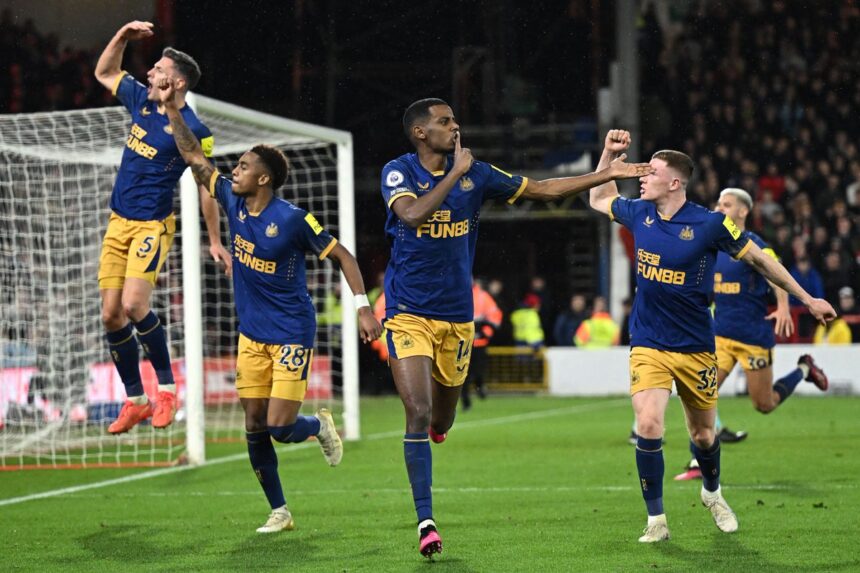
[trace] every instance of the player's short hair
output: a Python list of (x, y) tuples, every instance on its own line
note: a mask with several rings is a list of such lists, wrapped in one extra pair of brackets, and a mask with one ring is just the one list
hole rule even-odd
[(272, 180), (272, 189), (276, 190), (282, 186), (289, 172), (289, 162), (287, 158), (281, 150), (270, 145), (264, 144), (258, 144), (249, 150), (258, 156), (269, 172)]
[(189, 55), (183, 52), (167, 46), (162, 52), (162, 56), (169, 58), (173, 61), (176, 68), (179, 73), (185, 80), (189, 91), (195, 88), (202, 74), (200, 67), (194, 59)]
[(731, 195), (738, 199), (742, 203), (751, 211), (753, 205), (753, 201), (749, 193), (743, 189), (739, 188), (724, 188), (720, 193), (720, 198), (726, 195)]
[(402, 121), (405, 135), (411, 139), (411, 128), (418, 122), (427, 118), (430, 114), (430, 108), (437, 105), (441, 105), (448, 106), (447, 102), (438, 98), (425, 98), (414, 102), (407, 107), (404, 113)]
[(679, 172), (686, 183), (692, 176), (694, 169), (694, 165), (693, 161), (687, 154), (674, 150), (660, 150), (652, 155), (652, 159), (659, 159), (665, 161), (669, 167)]

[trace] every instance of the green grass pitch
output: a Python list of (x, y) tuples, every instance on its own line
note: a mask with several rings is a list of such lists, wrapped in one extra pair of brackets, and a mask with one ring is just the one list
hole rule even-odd
[[(760, 415), (744, 397), (720, 400), (721, 417), (731, 428), (751, 431), (744, 443), (723, 445), (723, 494), (739, 516), (740, 530), (732, 535), (720, 533), (698, 500), (699, 482), (673, 482), (671, 478), (687, 461), (688, 449), (680, 404), (672, 400), (667, 417), (665, 502), (672, 540), (648, 547), (636, 541), (647, 520), (637, 481), (633, 448), (626, 442), (632, 416), (628, 398), (578, 399), (492, 396), (459, 417), (445, 444), (433, 445), (435, 514), (445, 549), (431, 564), (418, 555), (415, 518), (402, 455), (403, 413), (396, 397), (362, 401), (362, 441), (347, 444), (342, 465), (328, 468), (314, 442), (278, 448), (282, 481), (298, 529), (265, 536), (254, 533), (270, 511), (244, 454), (244, 444), (214, 445), (209, 450), (210, 465), (89, 489), (75, 487), (128, 476), (150, 476), (148, 470), (29, 471), (0, 473), (0, 569), (7, 571), (363, 571), (367, 572), (634, 571), (704, 571), (757, 572), (860, 571), (860, 454), (860, 398), (793, 398), (772, 415)], [(15, 499), (66, 488), (62, 495), (21, 501)]]

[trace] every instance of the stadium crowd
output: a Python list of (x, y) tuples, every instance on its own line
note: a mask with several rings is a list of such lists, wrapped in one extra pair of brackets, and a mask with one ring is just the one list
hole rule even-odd
[[(856, 316), (860, 291), (860, 149), (855, 137), (860, 121), (853, 110), (860, 106), (860, 33), (860, 8), (855, 3), (831, 0), (805, 5), (775, 0), (735, 0), (727, 2), (693, 2), (667, 16), (661, 2), (647, 2), (640, 23), (643, 154), (678, 145), (695, 160), (697, 170), (690, 184), (690, 197), (713, 208), (721, 188), (733, 186), (747, 189), (756, 201), (747, 225), (769, 242), (798, 282), (812, 294), (830, 300), (841, 314)], [(0, 74), (0, 114), (115, 105), (113, 97), (94, 80), (93, 68), (101, 47), (86, 49), (59, 46), (57, 35), (41, 33), (31, 20), (16, 24), (10, 8), (0, 13), (0, 50), (8, 60)], [(551, 299), (541, 286), (531, 285), (520, 292), (496, 287), (507, 320), (494, 343), (511, 343), (515, 340), (509, 318), (520, 307), (534, 307), (537, 294), (545, 345), (573, 345), (577, 327), (593, 314), (589, 306), (596, 293), (555, 293)], [(125, 66), (142, 78), (152, 48), (145, 42), (129, 44)], [(799, 312), (800, 340), (812, 340), (815, 326)], [(860, 322), (849, 321), (855, 342), (860, 336)], [(627, 330), (622, 323), (619, 341), (626, 344)]]
[[(755, 200), (747, 225), (770, 243), (797, 281), (812, 294), (832, 302), (840, 314), (856, 313), (856, 296), (860, 289), (860, 154), (855, 135), (860, 124), (855, 111), (860, 104), (860, 74), (856, 73), (860, 50), (860, 9), (855, 3), (835, 1), (799, 4), (777, 0), (757, 2), (741, 1), (692, 3), (681, 26), (659, 16), (656, 3), (649, 6), (643, 16), (640, 40), (642, 71), (644, 153), (682, 143), (682, 149), (697, 161), (697, 172), (689, 187), (692, 199), (713, 207), (722, 187), (738, 187), (748, 190)], [(810, 336), (809, 326), (801, 323), (801, 336)]]
[[(11, 8), (5, 8), (0, 14), (0, 51), (3, 55), (4, 64), (0, 70), (0, 113), (20, 113), (88, 108), (117, 105), (113, 96), (98, 83), (94, 76), (94, 66), (103, 46), (99, 46), (89, 50), (60, 45), (57, 34), (46, 34), (38, 30), (31, 18), (20, 24), (16, 22)], [(146, 61), (149, 57), (148, 44), (130, 45), (126, 67), (138, 77), (145, 77)]]

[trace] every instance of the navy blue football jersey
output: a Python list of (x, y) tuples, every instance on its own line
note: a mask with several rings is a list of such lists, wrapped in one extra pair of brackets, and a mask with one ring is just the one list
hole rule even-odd
[(323, 260), (338, 242), (317, 221), (313, 215), (281, 198), (274, 197), (260, 213), (249, 213), (244, 198), (232, 194), (232, 181), (215, 172), (209, 185), (210, 193), (223, 207), (227, 215), (232, 246), (234, 299), (236, 305), (240, 332), (254, 341), (269, 344), (300, 344), (305, 347), (313, 347), (316, 327), (316, 312), (307, 289), (305, 254), (311, 252)]
[(751, 243), (745, 232), (740, 231), (728, 217), (687, 201), (671, 219), (661, 218), (653, 202), (638, 199), (634, 200), (618, 197), (611, 203), (610, 216), (631, 230), (635, 240), (636, 294), (630, 320), (631, 346), (640, 346), (676, 352), (715, 352), (713, 319), (709, 308), (713, 298), (714, 270), (718, 250), (739, 258), (744, 255)]
[[(766, 279), (752, 267), (721, 252), (718, 256), (715, 268), (714, 298), (715, 306), (714, 314), (716, 335), (741, 342), (766, 348), (772, 348), (775, 344), (775, 336), (772, 322), (764, 319), (767, 314), (768, 294), (770, 287)], [(774, 259), (779, 260), (775, 252), (768, 246), (766, 242), (753, 232), (748, 232), (750, 239)]]
[(469, 171), (462, 177), (428, 221), (415, 229), (402, 222), (390, 206), (404, 196), (419, 197), (431, 191), (452, 167), (454, 157), (448, 156), (445, 171), (430, 172), (422, 166), (416, 154), (410, 153), (389, 162), (382, 170), (381, 192), (387, 209), (385, 232), (391, 246), (391, 255), (385, 276), (386, 318), (402, 312), (449, 322), (469, 322), (473, 321), (472, 269), (478, 232), (479, 214), (482, 203), (489, 199), (503, 199), (513, 204), (527, 186), (527, 178), (505, 172), (488, 163), (474, 161)]
[[(187, 166), (180, 154), (174, 139), (167, 115), (157, 112), (157, 102), (147, 100), (147, 88), (124, 71), (116, 83), (114, 93), (130, 113), (132, 122), (113, 189), (110, 206), (113, 211), (127, 219), (146, 221), (165, 219), (173, 210), (173, 197), (178, 180)], [(211, 156), (213, 145), (212, 133), (198, 118), (190, 106), (185, 105), (180, 111), (185, 122), (200, 142), (205, 154)]]

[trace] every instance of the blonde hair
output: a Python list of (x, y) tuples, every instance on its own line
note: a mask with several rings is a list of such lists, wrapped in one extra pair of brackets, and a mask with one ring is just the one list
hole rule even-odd
[(753, 201), (749, 193), (743, 189), (739, 188), (724, 188), (720, 194), (720, 198), (726, 195), (731, 195), (735, 197), (740, 201), (751, 211), (753, 205)]

